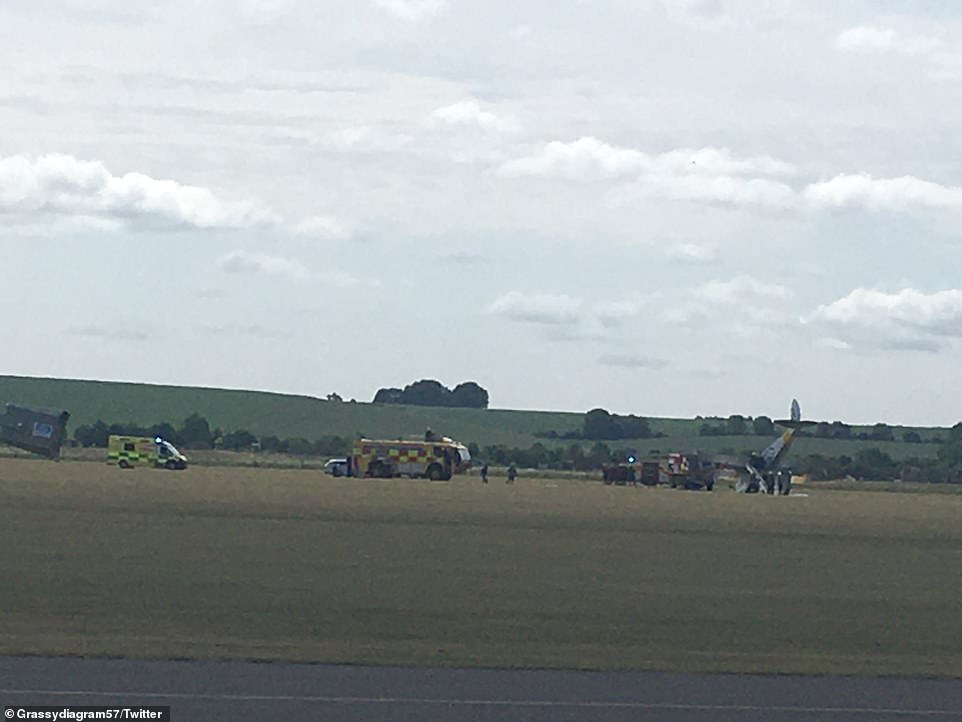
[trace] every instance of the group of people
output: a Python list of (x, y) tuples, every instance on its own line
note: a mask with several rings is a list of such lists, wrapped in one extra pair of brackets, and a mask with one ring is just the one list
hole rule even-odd
[[(513, 484), (517, 475), (517, 470), (514, 464), (512, 463), (507, 468), (506, 484)], [(489, 468), (486, 462), (482, 467), (480, 473), (483, 484), (488, 484), (488, 474)]]

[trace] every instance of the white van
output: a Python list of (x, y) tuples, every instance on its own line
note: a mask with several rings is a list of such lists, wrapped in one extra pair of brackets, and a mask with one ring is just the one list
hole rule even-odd
[(349, 463), (347, 458), (332, 458), (327, 461), (324, 466), (325, 473), (332, 475), (336, 477), (346, 476), (348, 475)]

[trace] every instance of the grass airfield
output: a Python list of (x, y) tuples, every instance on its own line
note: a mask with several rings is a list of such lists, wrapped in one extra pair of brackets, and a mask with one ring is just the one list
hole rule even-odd
[(147, 658), (243, 658), (367, 664), (916, 675), (962, 677), (962, 495), (806, 489), (789, 498), (623, 487), (566, 479), (522, 479), (510, 486), (497, 476), (485, 487), (475, 475), (448, 482), (333, 479), (313, 470), (194, 466), (184, 472), (139, 469), (125, 472), (99, 463), (0, 459), (0, 654), (129, 656)]

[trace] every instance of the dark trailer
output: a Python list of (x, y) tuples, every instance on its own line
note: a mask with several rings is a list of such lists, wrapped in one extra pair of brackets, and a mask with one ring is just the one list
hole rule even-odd
[(0, 443), (16, 447), (52, 459), (59, 457), (61, 446), (66, 436), (66, 427), (70, 414), (64, 410), (44, 408), (33, 408), (7, 403), (4, 414), (0, 416)]

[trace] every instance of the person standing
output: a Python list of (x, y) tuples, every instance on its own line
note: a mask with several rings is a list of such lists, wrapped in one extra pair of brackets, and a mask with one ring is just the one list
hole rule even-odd
[(485, 462), (481, 469), (480, 475), (483, 483), (486, 484), (488, 483), (488, 464)]
[(517, 471), (515, 466), (512, 462), (507, 469), (507, 477), (506, 484), (513, 484), (517, 475)]

